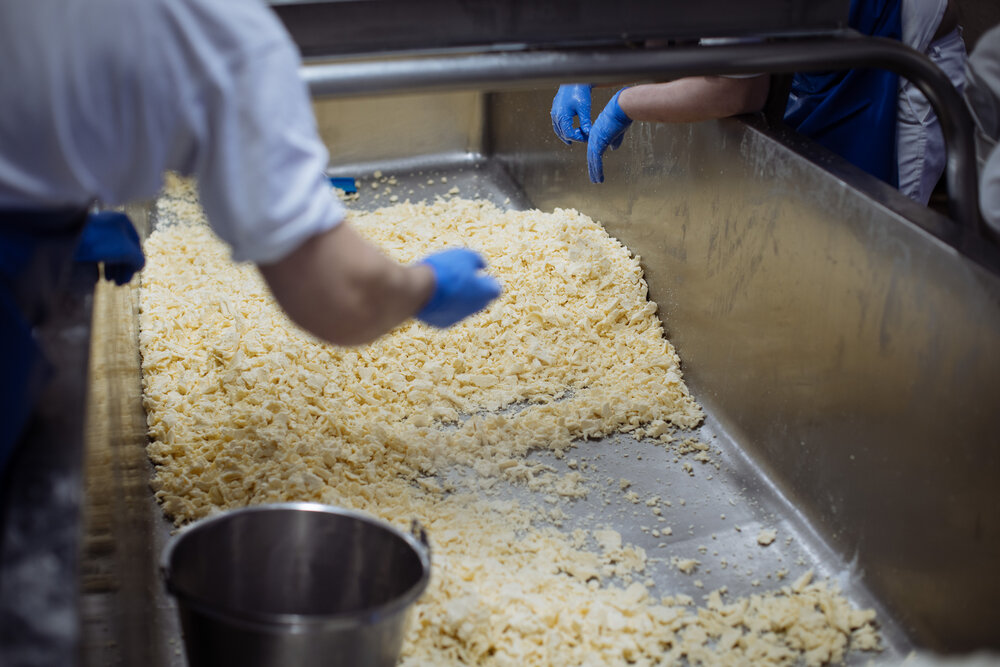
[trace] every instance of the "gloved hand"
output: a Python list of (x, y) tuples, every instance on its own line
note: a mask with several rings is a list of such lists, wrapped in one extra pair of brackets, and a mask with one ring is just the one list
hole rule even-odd
[[(568, 146), (574, 141), (581, 142), (586, 142), (591, 129), (591, 84), (567, 84), (560, 87), (553, 100), (550, 114), (554, 131)], [(579, 127), (574, 127), (573, 121), (575, 117), (579, 117)]]
[(105, 277), (119, 285), (124, 285), (130, 281), (134, 273), (142, 269), (145, 262), (138, 235), (126, 214), (114, 211), (102, 211), (88, 215), (74, 258), (78, 262), (104, 262)]
[(480, 271), (486, 267), (484, 259), (475, 251), (465, 248), (452, 248), (429, 255), (420, 262), (432, 267), (435, 278), (435, 289), (429, 301), (415, 316), (422, 321), (438, 328), (447, 327), (482, 309), (502, 293), (501, 284), (493, 277)]
[(589, 176), (592, 183), (600, 183), (604, 181), (603, 166), (603, 154), (609, 146), (613, 149), (620, 147), (626, 131), (633, 121), (622, 110), (617, 100), (625, 88), (615, 94), (595, 121), (589, 135), (587, 155)]

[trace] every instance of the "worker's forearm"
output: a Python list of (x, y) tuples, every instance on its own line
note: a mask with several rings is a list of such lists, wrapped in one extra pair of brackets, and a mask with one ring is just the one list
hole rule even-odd
[(426, 265), (403, 266), (391, 260), (347, 224), (343, 223), (334, 229), (311, 238), (283, 260), (259, 267), (276, 299), (292, 320), (315, 336), (336, 344), (353, 345), (370, 341), (412, 316), (428, 301), (434, 289), (434, 274)]
[(665, 83), (640, 85), (624, 89), (618, 99), (619, 104), (627, 116), (636, 121), (659, 122), (693, 122), (730, 116), (758, 111), (764, 107), (769, 87), (769, 76), (762, 75), (748, 78), (704, 77), (690, 77)]

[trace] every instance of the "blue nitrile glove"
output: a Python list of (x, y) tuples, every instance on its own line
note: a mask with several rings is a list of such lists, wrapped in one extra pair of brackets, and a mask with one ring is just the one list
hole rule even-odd
[[(567, 84), (560, 87), (553, 100), (550, 114), (554, 131), (558, 137), (568, 145), (573, 141), (586, 142), (591, 129), (591, 94), (592, 84)], [(574, 118), (579, 118), (579, 127), (574, 127)]]
[(145, 262), (138, 235), (129, 219), (125, 214), (115, 211), (102, 211), (88, 215), (74, 258), (78, 262), (104, 262), (105, 277), (119, 285), (124, 285), (130, 281), (134, 273), (142, 269)]
[(587, 155), (589, 176), (592, 183), (600, 183), (604, 181), (603, 164), (603, 154), (609, 146), (613, 149), (620, 147), (626, 131), (633, 121), (622, 110), (617, 101), (624, 88), (615, 94), (595, 121), (589, 135)]
[(485, 260), (475, 251), (465, 248), (452, 248), (432, 254), (420, 261), (432, 268), (435, 278), (435, 289), (429, 301), (415, 316), (422, 321), (438, 328), (447, 327), (482, 309), (502, 293), (500, 283), (493, 277), (480, 271), (486, 267)]

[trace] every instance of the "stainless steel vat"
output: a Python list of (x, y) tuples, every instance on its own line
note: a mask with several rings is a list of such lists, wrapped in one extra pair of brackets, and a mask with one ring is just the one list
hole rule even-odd
[(587, 185), (580, 160), (548, 138), (545, 123), (524, 127), (533, 109), (545, 108), (547, 93), (496, 98), (491, 113), (497, 124), (493, 149), (536, 207), (574, 206), (590, 213), (643, 259), (652, 298), (657, 301), (694, 392), (745, 453), (888, 607), (916, 643), (950, 651), (1000, 645), (1000, 615), (994, 602), (1000, 589), (1000, 380), (1000, 278), (940, 242), (934, 234), (949, 222), (805, 141), (735, 121), (671, 127), (642, 125), (615, 155), (605, 188)]
[[(679, 530), (667, 553), (690, 553), (704, 543), (733, 562), (754, 558), (753, 571), (812, 567), (822, 576), (836, 576), (853, 602), (878, 608), (890, 661), (918, 646), (947, 651), (1000, 646), (1000, 482), (1000, 276), (940, 240), (952, 224), (811, 145), (752, 121), (732, 120), (675, 127), (635, 124), (622, 148), (606, 158), (606, 184), (590, 185), (582, 146), (565, 147), (552, 134), (547, 112), (553, 89), (493, 94), (470, 92), (316, 102), (319, 126), (331, 150), (334, 173), (366, 177), (378, 168), (426, 197), (457, 185), (464, 196), (480, 195), (510, 206), (573, 207), (596, 218), (642, 259), (651, 293), (683, 362), (686, 379), (709, 415), (699, 434), (722, 450), (722, 467), (713, 475), (690, 476), (665, 456), (637, 461), (628, 439), (581, 443), (579, 450), (609, 475), (633, 479), (640, 494), (663, 490), (688, 502), (675, 508)], [(156, 556), (169, 531), (147, 489), (133, 291), (104, 289), (95, 302), (95, 403), (89, 454), (93, 481), (89, 491), (86, 664), (182, 665), (178, 631), (156, 575)], [(617, 526), (627, 540), (657, 552), (627, 508), (579, 503), (579, 517), (593, 512)], [(716, 567), (704, 580), (706, 589), (725, 584), (735, 595), (756, 591), (751, 576)], [(745, 539), (762, 525), (776, 525), (792, 539), (761, 555)], [(666, 566), (654, 573), (659, 590), (702, 594)], [(448, 175), (448, 186), (426, 186), (427, 177)], [(369, 192), (361, 205), (378, 205)]]

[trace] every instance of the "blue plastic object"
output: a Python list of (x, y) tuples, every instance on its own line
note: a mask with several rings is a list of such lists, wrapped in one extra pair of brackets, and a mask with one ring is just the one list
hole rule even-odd
[(357, 193), (357, 188), (355, 178), (345, 177), (328, 177), (329, 182), (332, 186), (340, 189), (347, 193)]

